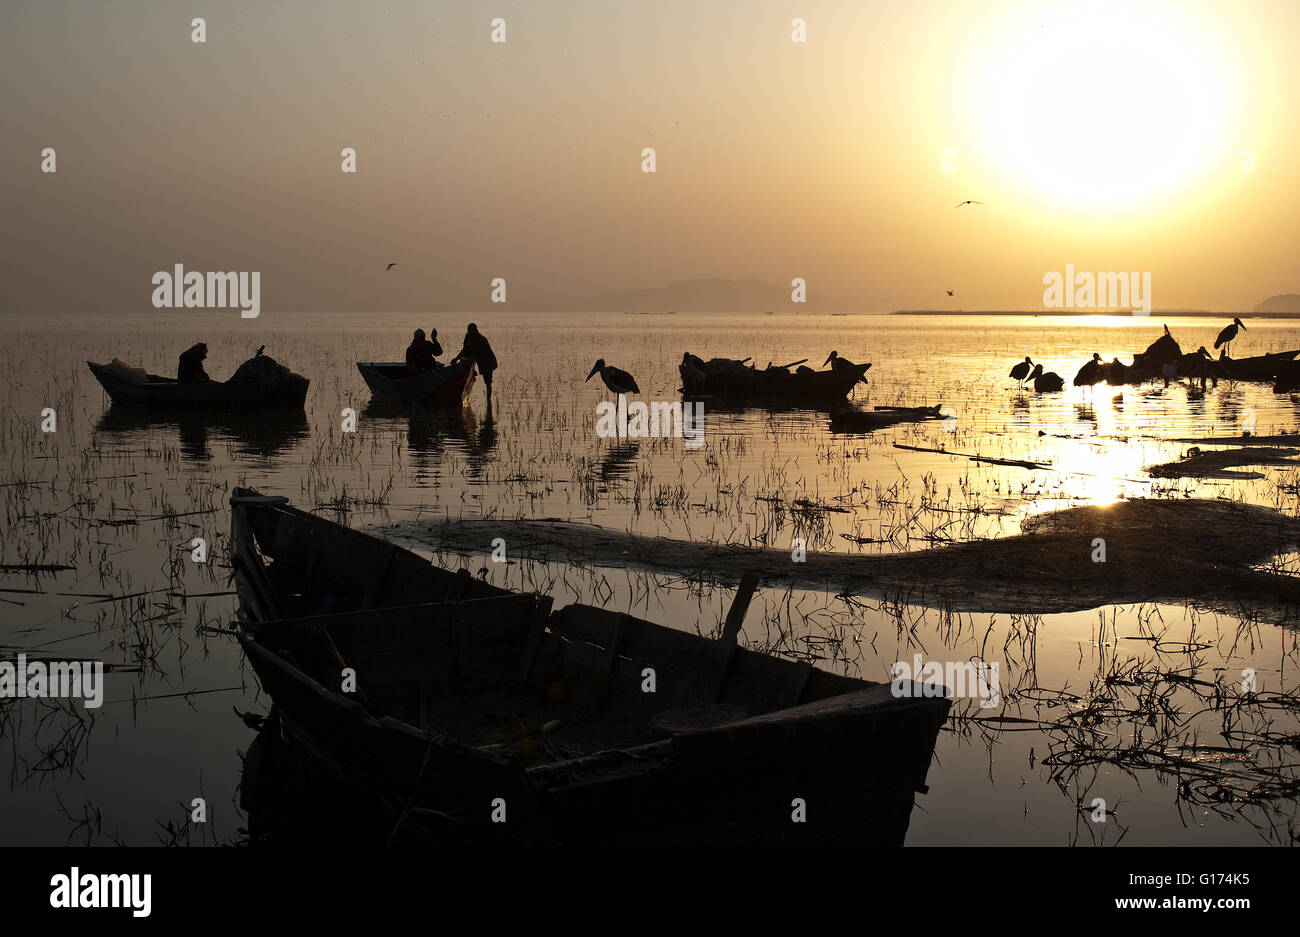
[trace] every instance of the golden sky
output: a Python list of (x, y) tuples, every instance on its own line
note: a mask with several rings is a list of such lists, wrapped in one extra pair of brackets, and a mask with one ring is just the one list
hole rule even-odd
[[(0, 5), (1, 273), (6, 311), (149, 310), (154, 270), (260, 270), (263, 315), (279, 310), (440, 309), (484, 304), (492, 277), (506, 277), (512, 304), (561, 304), (598, 293), (703, 277), (808, 280), (810, 295), (833, 296), (847, 310), (1039, 307), (1048, 270), (1151, 271), (1154, 306), (1245, 310), (1272, 293), (1300, 290), (1300, 184), (1297, 180), (1300, 2), (1123, 2), (698, 2), (287, 3), (10, 3)], [(358, 173), (340, 172), (342, 147), (357, 148)], [(207, 43), (192, 43), (190, 18), (206, 17)], [(56, 148), (57, 173), (40, 172), (42, 148)], [(657, 173), (641, 172), (642, 148), (656, 148)], [(491, 43), (491, 19), (506, 19), (507, 42)], [(791, 41), (793, 18), (806, 20), (807, 42)]]

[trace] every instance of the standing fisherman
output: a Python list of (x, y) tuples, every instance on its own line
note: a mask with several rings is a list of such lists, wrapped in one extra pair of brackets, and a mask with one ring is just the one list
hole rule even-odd
[(478, 330), (476, 324), (469, 323), (462, 348), (452, 362), (464, 359), (473, 360), (484, 380), (488, 400), (491, 401), (492, 387), (492, 373), (498, 366), (497, 360), (487, 340)]

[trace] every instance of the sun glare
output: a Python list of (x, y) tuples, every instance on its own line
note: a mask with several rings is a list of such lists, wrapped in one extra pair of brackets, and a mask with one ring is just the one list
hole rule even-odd
[(1234, 120), (1229, 105), (1238, 87), (1225, 43), (1191, 5), (1137, 7), (1091, 3), (1078, 6), (1023, 8), (992, 22), (972, 68), (968, 89), (975, 97), (967, 111), (981, 121), (975, 138), (982, 140), (988, 157), (1011, 184), (1031, 189), (1037, 197), (1084, 208), (1144, 205), (1177, 195), (1214, 170), (1230, 145)]

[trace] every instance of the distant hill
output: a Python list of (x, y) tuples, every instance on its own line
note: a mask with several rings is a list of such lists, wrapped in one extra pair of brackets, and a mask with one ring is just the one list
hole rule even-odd
[(830, 311), (835, 305), (828, 297), (818, 295), (815, 284), (808, 285), (808, 303), (796, 304), (791, 301), (792, 287), (776, 285), (755, 279), (733, 280), (710, 278), (680, 281), (665, 286), (646, 289), (617, 291), (587, 298), (563, 308), (578, 312), (689, 313), (743, 313), (805, 311), (811, 312)]
[(1257, 313), (1285, 313), (1300, 314), (1300, 294), (1277, 294), (1256, 305), (1253, 311)]

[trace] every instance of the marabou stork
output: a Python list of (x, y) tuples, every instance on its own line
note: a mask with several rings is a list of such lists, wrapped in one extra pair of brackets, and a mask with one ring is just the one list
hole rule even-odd
[(631, 393), (641, 393), (634, 378), (626, 371), (607, 365), (603, 359), (598, 359), (585, 380), (589, 381), (592, 376), (599, 374), (606, 387), (618, 395), (625, 395)]

